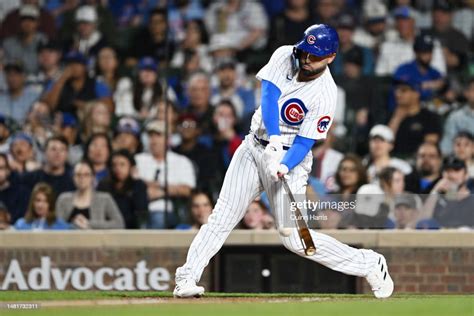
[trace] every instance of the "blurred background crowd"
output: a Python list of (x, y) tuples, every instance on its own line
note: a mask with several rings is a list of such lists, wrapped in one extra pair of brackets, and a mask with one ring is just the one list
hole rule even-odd
[[(233, 154), (249, 130), (251, 116), (260, 103), (260, 87), (255, 75), (278, 46), (295, 44), (309, 25), (324, 22), (335, 27), (340, 37), (340, 50), (330, 68), (338, 87), (337, 113), (328, 138), (313, 148), (314, 159), (307, 194), (313, 200), (336, 201), (357, 200), (357, 208), (343, 211), (329, 209), (317, 211), (325, 219), (313, 224), (319, 228), (415, 228), (424, 229), (474, 227), (474, 181), (474, 53), (474, 1), (422, 0), (228, 0), (224, 1), (172, 0), (9, 0), (0, 2), (0, 228), (21, 230), (137, 228), (162, 229), (196, 229), (207, 221)], [(273, 229), (274, 221), (267, 199), (263, 196), (251, 204), (240, 228)]]

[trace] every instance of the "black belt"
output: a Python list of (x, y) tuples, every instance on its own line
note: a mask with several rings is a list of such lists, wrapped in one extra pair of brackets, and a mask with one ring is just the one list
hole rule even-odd
[[(264, 147), (266, 147), (269, 143), (269, 141), (262, 139), (259, 138), (255, 135), (254, 134), (254, 139)], [(283, 146), (283, 150), (289, 150), (290, 148), (291, 147), (285, 146)]]

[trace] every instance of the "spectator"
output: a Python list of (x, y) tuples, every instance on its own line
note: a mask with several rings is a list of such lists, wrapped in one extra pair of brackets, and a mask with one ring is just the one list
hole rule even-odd
[(48, 87), (43, 97), (44, 101), (48, 103), (51, 108), (56, 111), (67, 112), (77, 116), (79, 111), (84, 111), (85, 103), (96, 100), (103, 102), (108, 106), (110, 112), (113, 112), (113, 104), (111, 98), (111, 93), (108, 87), (103, 83), (88, 75), (86, 66), (88, 61), (85, 55), (78, 52), (72, 51), (65, 56), (66, 67), (60, 78)]
[(246, 212), (242, 220), (241, 225), (242, 228), (247, 229), (258, 230), (271, 229), (275, 227), (274, 220), (268, 210), (266, 206), (262, 201), (258, 200), (254, 200), (248, 207)]
[(301, 36), (304, 32), (312, 23), (312, 19), (309, 8), (309, 0), (287, 0), (285, 10), (281, 13), (271, 19), (271, 23), (268, 47), (270, 51), (274, 51), (279, 47), (283, 45), (292, 45), (298, 42)]
[(10, 158), (9, 162), (11, 170), (21, 174), (25, 172), (33, 171), (39, 169), (41, 165), (38, 161), (36, 156), (36, 152), (33, 140), (28, 134), (21, 132), (17, 132), (12, 138), (10, 144)]
[(92, 6), (88, 5), (84, 5), (77, 9), (75, 14), (76, 32), (72, 33), (72, 38), (66, 41), (65, 46), (65, 52), (73, 51), (77, 51), (89, 58), (94, 65), (97, 56), (100, 50), (107, 45), (107, 40), (103, 34), (98, 29), (98, 17), (96, 9)]
[(38, 32), (38, 27), (39, 9), (33, 5), (23, 5), (19, 10), (20, 21), (19, 28), (14, 28), (19, 31), (14, 35), (4, 39), (3, 44), (5, 59), (9, 61), (14, 60), (19, 60), (24, 66), (25, 72), (28, 74), (35, 74), (38, 70), (38, 64), (37, 51), (40, 44), (46, 42), (47, 39), (44, 34)]
[(107, 192), (112, 196), (119, 208), (125, 223), (125, 228), (130, 229), (136, 229), (140, 228), (140, 221), (148, 211), (148, 200), (146, 188), (146, 184), (142, 180), (132, 178), (135, 166), (135, 161), (132, 154), (125, 149), (121, 149), (112, 153), (110, 161), (110, 167), (111, 172), (109, 176), (100, 182), (97, 189), (99, 191)]
[(108, 106), (104, 102), (98, 101), (94, 101), (84, 104), (84, 106), (80, 112), (80, 119), (82, 123), (82, 128), (81, 140), (85, 143), (93, 134), (100, 133), (110, 134), (110, 130), (112, 118), (112, 114), (109, 110)]
[(334, 75), (342, 75), (347, 54), (354, 50), (358, 50), (362, 56), (361, 71), (363, 75), (370, 75), (373, 73), (374, 63), (374, 57), (372, 51), (365, 47), (360, 46), (354, 43), (354, 32), (357, 25), (356, 22), (355, 17), (349, 14), (344, 14), (339, 17), (337, 24), (337, 30), (339, 37), (339, 50), (334, 61), (331, 65), (331, 73)]
[[(138, 73), (133, 83), (128, 78), (124, 78), (118, 83), (114, 98), (117, 104), (115, 114), (119, 116), (132, 116), (141, 120), (150, 119), (154, 112), (154, 104), (165, 97), (163, 87), (164, 83), (158, 76), (158, 66), (154, 59), (150, 57), (142, 57), (137, 65)], [(171, 99), (175, 99), (175, 96), (170, 87), (167, 91), (167, 98)]]
[(129, 117), (122, 117), (118, 122), (115, 131), (115, 136), (113, 142), (113, 146), (114, 150), (127, 150), (130, 154), (134, 155), (141, 152), (140, 132), (140, 126), (138, 122), (134, 119)]
[(242, 0), (232, 0), (225, 2), (218, 2), (211, 4), (206, 13), (205, 19), (206, 25), (211, 37), (219, 35), (234, 39), (238, 51), (244, 51), (249, 49), (254, 50), (259, 50), (263, 49), (267, 42), (268, 19), (263, 7), (260, 3), (252, 1)]
[(472, 216), (472, 206), (474, 202), (474, 197), (466, 185), (468, 178), (467, 168), (463, 160), (453, 157), (447, 157), (443, 164), (443, 175), (441, 180), (434, 187), (424, 206), (424, 218), (430, 218), (432, 213), (432, 218), (437, 221), (441, 227), (448, 228), (458, 228), (463, 227), (474, 228), (474, 216)]
[(336, 190), (335, 177), (340, 161), (343, 159), (344, 155), (338, 151), (333, 148), (334, 142), (334, 134), (332, 133), (333, 129), (330, 129), (328, 133), (327, 139), (323, 142), (316, 142), (316, 143), (312, 150), (313, 158), (313, 162), (312, 167), (311, 176), (316, 178), (324, 187), (324, 192), (320, 192), (322, 193), (334, 191)]
[(406, 193), (396, 197), (394, 203), (394, 216), (395, 220), (388, 225), (396, 229), (414, 229), (416, 228), (419, 215), (418, 204), (416, 199), (416, 195)]
[(56, 215), (55, 208), (55, 194), (51, 186), (45, 183), (39, 183), (34, 186), (30, 199), (28, 209), (24, 217), (21, 218), (16, 221), (14, 226), (16, 230), (31, 230), (35, 231), (50, 230), (68, 230), (70, 227), (64, 220)]
[(32, 106), (29, 112), (23, 127), (23, 131), (30, 135), (32, 135), (36, 144), (38, 145), (40, 149), (43, 149), (45, 144), (46, 140), (53, 135), (53, 120), (49, 106), (45, 102), (41, 101), (36, 101)]
[(185, 0), (181, 1), (174, 1), (169, 4), (168, 9), (168, 20), (170, 25), (170, 29), (172, 36), (180, 41), (186, 39), (186, 27), (189, 21), (196, 21), (197, 19), (201, 20), (204, 16), (204, 11), (201, 4), (201, 1), (197, 0)]
[(188, 158), (192, 161), (197, 172), (197, 184), (199, 188), (214, 192), (220, 189), (218, 186), (224, 174), (218, 174), (218, 157), (215, 151), (213, 151), (207, 146), (198, 141), (202, 131), (199, 129), (196, 117), (188, 114), (184, 114), (179, 118), (178, 131), (181, 137), (181, 141), (180, 145), (174, 148), (175, 152)]
[(187, 88), (187, 92), (189, 99), (187, 107), (187, 112), (197, 117), (198, 121), (198, 125), (203, 133), (209, 133), (210, 129), (210, 124), (212, 121), (212, 108), (210, 104), (210, 98), (211, 92), (209, 79), (207, 75), (203, 73), (196, 73), (191, 76), (188, 81)]
[(234, 104), (238, 120), (242, 120), (243, 118), (247, 118), (255, 112), (255, 97), (253, 91), (244, 87), (237, 82), (236, 61), (231, 59), (224, 59), (219, 62), (217, 66), (217, 74), (219, 81), (219, 85), (212, 90), (211, 104), (217, 104), (224, 99), (230, 100)]
[(8, 214), (12, 223), (13, 223), (25, 214), (27, 207), (29, 192), (24, 186), (20, 184), (16, 181), (12, 181), (11, 170), (9, 165), (7, 156), (0, 153), (0, 201), (4, 204), (6, 209), (8, 210)]
[(11, 226), (11, 217), (5, 205), (0, 200), (0, 231), (13, 230), (15, 229), (13, 228), (15, 227)]
[(320, 0), (316, 2), (314, 8), (315, 12), (314, 13), (314, 22), (319, 23), (329, 24), (334, 26), (341, 11), (343, 5), (342, 1), (324, 0)]
[(94, 72), (97, 79), (106, 84), (112, 92), (114, 97), (115, 102), (115, 93), (120, 80), (127, 79), (120, 76), (119, 68), (120, 64), (119, 55), (118, 57), (117, 52), (113, 47), (109, 46), (105, 46), (100, 48), (97, 53), (97, 61), (95, 65), (95, 70)]
[(463, 161), (466, 165), (468, 172), (469, 178), (474, 178), (474, 137), (471, 133), (460, 131), (456, 136), (454, 140), (453, 149), (454, 156), (459, 159)]
[(185, 66), (186, 56), (191, 51), (195, 51), (198, 56), (199, 62), (198, 68), (209, 73), (212, 71), (212, 62), (209, 54), (208, 41), (208, 35), (203, 21), (201, 20), (193, 19), (186, 22), (185, 29), (185, 36), (181, 40), (180, 46), (175, 53), (171, 62), (171, 66), (174, 68), (182, 68)]
[[(113, 5), (116, 1), (111, 2), (106, 6), (99, 0), (88, 0), (82, 2), (88, 5), (81, 6), (81, 1), (72, 1), (72, 3), (68, 3), (66, 2), (62, 9), (65, 12), (60, 12), (62, 23), (59, 36), (62, 42), (73, 42), (75, 39), (70, 37), (77, 32), (79, 27), (85, 28), (87, 32), (92, 28), (100, 33), (106, 39), (111, 40), (118, 37), (116, 30), (116, 24), (113, 17), (113, 15), (108, 7)], [(83, 26), (77, 25), (83, 21), (86, 23), (95, 23), (95, 26)]]
[(432, 26), (431, 31), (435, 37), (439, 39), (443, 48), (444, 53), (448, 70), (452, 71), (461, 66), (466, 64), (467, 60), (467, 55), (469, 52), (469, 42), (465, 35), (453, 27), (453, 16), (454, 6), (449, 1), (443, 0), (436, 0), (432, 12)]
[(378, 181), (378, 174), (385, 168), (390, 166), (398, 169), (405, 175), (410, 174), (412, 170), (411, 166), (405, 161), (394, 157), (390, 157), (390, 153), (393, 149), (394, 137), (392, 130), (388, 127), (384, 125), (376, 125), (371, 130), (369, 134), (369, 141), (370, 155), (366, 161), (368, 180), (373, 183)]
[(362, 16), (364, 24), (363, 27), (356, 28), (353, 39), (356, 44), (373, 50), (376, 56), (378, 54), (380, 45), (390, 37), (391, 30), (387, 30), (387, 9), (386, 4), (381, 1), (365, 1), (363, 8), (363, 12)]
[(217, 104), (214, 111), (212, 121), (212, 128), (213, 132), (212, 137), (212, 148), (219, 154), (219, 167), (222, 175), (224, 175), (236, 150), (242, 142), (242, 138), (236, 131), (237, 120), (235, 108), (231, 101), (227, 100), (223, 100)]
[(444, 125), (444, 129), (443, 138), (441, 143), (441, 147), (444, 154), (450, 154), (452, 151), (452, 145), (457, 134), (461, 131), (466, 131), (474, 135), (474, 79), (471, 79), (466, 86), (464, 91), (464, 95), (468, 103), (461, 108), (457, 110), (452, 112), (448, 117)]
[(167, 141), (165, 137), (165, 123), (162, 121), (152, 121), (147, 125), (146, 130), (148, 135), (150, 151), (149, 153), (142, 153), (135, 156), (139, 178), (146, 182), (148, 195), (150, 202), (148, 208), (150, 213), (149, 228), (156, 229), (160, 229), (172, 227), (176, 224), (177, 220), (172, 212), (175, 205), (173, 202), (184, 202), (190, 195), (192, 190), (196, 185), (195, 171), (190, 160), (184, 156), (175, 153), (167, 149)]
[(346, 154), (343, 158), (339, 163), (335, 179), (338, 189), (332, 193), (336, 194), (340, 194), (342, 200), (347, 200), (352, 198), (351, 195), (355, 194), (361, 186), (367, 183), (367, 178), (366, 171), (360, 159), (357, 155), (351, 154)]
[(214, 204), (210, 195), (203, 191), (198, 190), (194, 190), (191, 194), (190, 200), (191, 220), (191, 225), (182, 223), (175, 228), (180, 229), (199, 229), (203, 225), (208, 223), (208, 219), (212, 212)]
[(108, 163), (110, 156), (112, 152), (112, 147), (110, 139), (107, 134), (103, 133), (95, 133), (90, 137), (85, 146), (84, 154), (85, 152), (84, 160), (87, 160), (93, 167), (93, 171), (95, 178), (94, 186), (98, 184), (102, 179), (106, 178), (109, 174)]
[(61, 57), (62, 56), (60, 44), (57, 42), (51, 41), (47, 42), (39, 45), (38, 50), (38, 62), (39, 72), (33, 76), (29, 76), (28, 80), (30, 84), (35, 85), (38, 90), (43, 91), (54, 82), (60, 78), (62, 71), (60, 63)]
[(126, 62), (127, 66), (135, 66), (140, 58), (144, 56), (148, 56), (160, 62), (160, 68), (164, 68), (167, 63), (172, 59), (175, 49), (175, 42), (170, 38), (169, 33), (168, 17), (166, 9), (156, 8), (149, 13), (149, 21), (147, 26), (138, 31), (131, 41), (129, 56)]
[(79, 229), (120, 229), (124, 228), (124, 221), (119, 209), (112, 197), (109, 193), (101, 192), (97, 192), (94, 188), (94, 170), (92, 165), (87, 162), (79, 162), (74, 169), (74, 182), (76, 187), (76, 191), (62, 193), (58, 198), (56, 204), (56, 208), (58, 216), (71, 223), (74, 228)]
[[(389, 76), (393, 74), (396, 68), (402, 64), (414, 59), (414, 55), (413, 46), (416, 34), (414, 12), (408, 6), (400, 6), (394, 12), (395, 22), (398, 35), (393, 39), (389, 39), (381, 44), (379, 55), (375, 69), (376, 76)], [(442, 74), (446, 74), (446, 63), (439, 43), (434, 42), (433, 56), (430, 65)]]
[(0, 92), (0, 114), (14, 120), (21, 125), (24, 121), (31, 106), (39, 97), (39, 92), (25, 85), (26, 79), (23, 64), (16, 62), (12, 62), (5, 65), (4, 69), (6, 76), (7, 87), (8, 91)]
[(45, 148), (45, 163), (41, 169), (24, 173), (21, 177), (21, 182), (28, 188), (32, 190), (35, 185), (40, 182), (44, 182), (51, 186), (57, 196), (64, 192), (74, 190), (74, 184), (72, 180), (71, 171), (67, 164), (68, 152), (68, 144), (66, 139), (61, 136), (52, 136), (46, 141)]
[(81, 160), (83, 156), (83, 150), (78, 133), (78, 123), (76, 118), (72, 115), (68, 113), (64, 113), (62, 116), (61, 125), (59, 133), (61, 136), (65, 138), (68, 144), (68, 163), (73, 166)]
[[(55, 38), (56, 34), (56, 28), (54, 19), (50, 12), (40, 6), (40, 0), (22, 0), (22, 5), (8, 13), (3, 20), (2, 24), (0, 27), (0, 40), (10, 36), (13, 36), (20, 26), (21, 22), (21, 13), (25, 11), (25, 7), (33, 6), (33, 9), (28, 9), (31, 13), (35, 8), (38, 13), (38, 30), (49, 38)], [(0, 17), (0, 21), (2, 20)]]
[(388, 125), (396, 136), (395, 138), (394, 153), (397, 156), (406, 157), (415, 152), (419, 145), (425, 142), (429, 142), (437, 144), (440, 139), (442, 128), (440, 117), (436, 114), (429, 111), (421, 107), (420, 100), (420, 84), (416, 79), (407, 77), (395, 78), (395, 91), (396, 107)]
[(344, 63), (342, 66), (342, 75), (334, 77), (336, 81), (345, 94), (345, 98), (344, 107), (339, 103), (342, 98), (338, 97), (337, 110), (342, 118), (341, 122), (345, 125), (340, 128), (347, 128), (347, 132), (340, 133), (339, 136), (345, 136), (343, 142), (346, 147), (351, 151), (364, 155), (367, 151), (367, 137), (370, 127), (375, 123), (385, 122), (387, 118), (387, 110), (384, 106), (380, 106), (381, 103), (386, 101), (387, 96), (384, 90), (383, 83), (373, 77), (362, 74), (363, 58), (364, 60), (362, 49), (353, 46), (344, 56)]
[(417, 150), (416, 155), (415, 170), (405, 178), (406, 187), (406, 191), (419, 194), (428, 194), (441, 178), (441, 173), (442, 155), (439, 147), (435, 144), (426, 142), (421, 144)]
[(9, 148), (9, 139), (11, 134), (10, 131), (7, 120), (4, 115), (0, 114), (0, 154), (4, 154), (8, 152)]
[(394, 77), (398, 78), (406, 76), (414, 79), (421, 83), (421, 93), (420, 97), (421, 101), (429, 101), (439, 92), (444, 85), (444, 80), (439, 72), (430, 65), (433, 56), (434, 38), (428, 34), (421, 33), (416, 37), (414, 45), (414, 50), (416, 57), (414, 61), (400, 65), (395, 72)]

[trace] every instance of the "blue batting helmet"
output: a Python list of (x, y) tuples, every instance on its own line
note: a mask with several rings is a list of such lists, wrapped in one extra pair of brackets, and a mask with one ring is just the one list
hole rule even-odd
[(335, 29), (328, 25), (324, 24), (316, 24), (309, 27), (305, 30), (303, 39), (295, 44), (295, 48), (302, 51), (306, 52), (319, 57), (324, 57), (332, 54), (337, 52), (339, 44), (339, 40), (338, 35)]

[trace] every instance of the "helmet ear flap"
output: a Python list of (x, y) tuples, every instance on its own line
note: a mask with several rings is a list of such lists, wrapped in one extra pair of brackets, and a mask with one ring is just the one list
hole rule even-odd
[(299, 69), (299, 60), (301, 53), (301, 51), (295, 47), (293, 48), (292, 61), (293, 68), (295, 71)]

